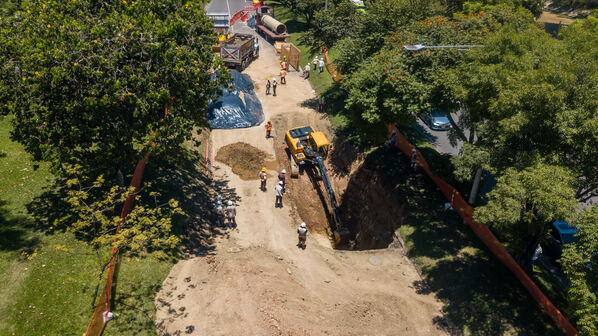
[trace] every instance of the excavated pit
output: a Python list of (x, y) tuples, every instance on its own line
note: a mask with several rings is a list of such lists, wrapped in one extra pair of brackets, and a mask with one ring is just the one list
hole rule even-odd
[(383, 163), (386, 155), (386, 149), (382, 148), (368, 155), (361, 166), (349, 176), (347, 186), (341, 197), (340, 211), (343, 227), (347, 228), (350, 232), (348, 241), (336, 247), (357, 250), (386, 248), (398, 239), (395, 232), (402, 224), (407, 215), (406, 198), (393, 178), (387, 173), (388, 169)]

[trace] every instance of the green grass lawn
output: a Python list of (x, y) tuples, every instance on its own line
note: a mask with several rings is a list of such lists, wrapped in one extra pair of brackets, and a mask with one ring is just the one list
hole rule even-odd
[[(53, 227), (41, 227), (28, 212), (26, 205), (53, 183), (54, 179), (46, 164), (35, 165), (19, 144), (10, 141), (9, 134), (11, 127), (9, 117), (0, 118), (0, 321), (0, 335), (81, 335), (85, 330), (91, 314), (91, 304), (97, 280), (97, 258), (87, 244), (74, 238), (72, 234), (58, 231)], [(172, 261), (160, 261), (149, 258), (124, 259), (121, 265), (113, 305), (113, 309), (117, 317), (107, 328), (105, 335), (155, 335), (155, 308), (153, 303), (156, 292), (172, 266)]]

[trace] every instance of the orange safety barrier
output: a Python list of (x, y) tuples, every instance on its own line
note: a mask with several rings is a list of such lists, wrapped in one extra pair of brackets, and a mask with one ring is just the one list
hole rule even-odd
[[(107, 273), (106, 282), (100, 297), (96, 305), (84, 336), (101, 336), (108, 320), (108, 316), (110, 305), (110, 298), (113, 279), (114, 268), (117, 255), (117, 249), (113, 245), (110, 256), (110, 260)], [(152, 151), (148, 151), (143, 159), (137, 163), (130, 185), (135, 188), (133, 192), (128, 195), (120, 215), (122, 222), (130, 212), (132, 208), (138, 191), (140, 187), (145, 166)], [(168, 114), (168, 104), (165, 107), (164, 117), (166, 118)], [(150, 146), (156, 146), (153, 141)], [(121, 229), (118, 226), (116, 233)], [(153, 136), (156, 137), (156, 132)]]
[(322, 47), (324, 54), (327, 66), (326, 66), (328, 71), (331, 75), (333, 80), (336, 82), (338, 82), (342, 81), (342, 76), (335, 69), (334, 64), (331, 63), (329, 59), (327, 47)]
[[(92, 315), (92, 317), (86, 331), (85, 336), (97, 336), (101, 335), (107, 322), (110, 305), (110, 299), (113, 276), (117, 250), (115, 246), (112, 247), (110, 261), (108, 267), (106, 282), (100, 297)], [(145, 166), (149, 158), (150, 152), (148, 152), (143, 159), (139, 161), (136, 167), (130, 186), (134, 187), (135, 191), (129, 195), (125, 201), (120, 217), (122, 222), (132, 209), (136, 194), (140, 186)]]
[(578, 333), (573, 326), (555, 306), (550, 301), (525, 272), (507, 251), (486, 225), (473, 220), (473, 213), (474, 209), (467, 203), (455, 188), (435, 175), (431, 170), (425, 159), (416, 147), (411, 144), (404, 135), (403, 136), (393, 124), (387, 124), (389, 140), (392, 135), (392, 130), (396, 131), (396, 137), (395, 146), (410, 157), (413, 148), (415, 148), (417, 153), (417, 166), (421, 167), (439, 188), (445, 197), (449, 200), (451, 205), (495, 256), (514, 274), (529, 293), (567, 336), (572, 336)]

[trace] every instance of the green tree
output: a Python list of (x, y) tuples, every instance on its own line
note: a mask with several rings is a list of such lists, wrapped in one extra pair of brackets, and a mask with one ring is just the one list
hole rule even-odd
[(382, 124), (388, 122), (399, 124), (409, 124), (420, 114), (428, 111), (433, 106), (450, 110), (458, 107), (457, 102), (441, 83), (445, 82), (444, 71), (461, 64), (465, 53), (454, 48), (436, 49), (426, 49), (422, 51), (411, 51), (404, 49), (405, 45), (421, 44), (430, 45), (479, 45), (483, 43), (489, 31), (499, 29), (503, 24), (503, 16), (515, 21), (531, 22), (531, 18), (518, 18), (515, 12), (503, 6), (497, 6), (494, 12), (467, 16), (459, 16), (454, 20), (442, 16), (432, 17), (406, 25), (388, 36), (383, 48), (378, 53), (371, 57), (346, 81), (345, 86), (349, 94), (345, 104), (354, 122), (365, 129), (370, 128), (372, 132)]
[[(218, 84), (210, 79), (211, 73), (220, 66), (210, 50), (215, 40), (211, 21), (203, 14), (203, 1), (162, 0), (138, 1), (111, 0), (98, 2), (89, 0), (65, 2), (58, 1), (24, 0), (12, 15), (0, 21), (0, 103), (2, 113), (14, 113), (12, 138), (23, 144), (36, 160), (49, 160), (57, 170), (64, 164), (79, 165), (92, 177), (104, 173), (110, 176), (120, 170), (128, 172), (153, 140), (157, 143), (156, 150), (160, 152), (177, 145), (190, 136), (192, 127), (206, 125), (205, 111), (209, 100), (218, 93)], [(165, 106), (171, 107), (165, 117)]]
[(507, 247), (522, 267), (527, 271), (531, 271), (532, 256), (539, 243), (547, 234), (550, 223), (555, 220), (570, 220), (573, 216), (577, 207), (577, 203), (573, 186), (575, 181), (570, 171), (561, 167), (541, 164), (519, 171), (513, 168), (509, 168), (502, 174), (493, 190), (488, 194), (489, 200), (487, 205), (476, 208), (474, 215), (476, 220), (488, 225), (500, 236)]
[(575, 225), (579, 230), (577, 234), (579, 240), (577, 243), (568, 245), (564, 251), (560, 261), (563, 270), (571, 283), (568, 290), (570, 304), (574, 315), (577, 320), (576, 324), (581, 336), (593, 336), (598, 335), (598, 207), (594, 206), (583, 211)]
[(361, 12), (357, 11), (357, 7), (352, 3), (346, 0), (336, 5), (332, 2), (329, 5), (328, 9), (315, 12), (311, 26), (307, 32), (300, 38), (301, 44), (309, 46), (312, 52), (317, 52), (324, 46), (330, 49), (341, 39), (349, 35)]
[[(172, 217), (183, 213), (176, 200), (172, 199), (167, 202), (161, 203), (157, 192), (144, 191), (145, 199), (140, 195), (136, 197), (136, 204), (123, 221), (119, 213), (128, 196), (138, 194), (134, 187), (109, 186), (101, 175), (92, 182), (80, 174), (81, 166), (66, 168), (68, 179), (65, 184), (72, 189), (68, 191), (67, 201), (76, 217), (73, 221), (67, 222), (67, 229), (88, 242), (98, 256), (97, 272), (98, 276), (98, 285), (103, 279), (103, 275), (111, 260), (111, 248), (115, 247), (115, 256), (125, 253), (136, 255), (144, 255), (149, 253), (158, 258), (166, 258), (169, 251), (175, 251), (180, 241), (173, 231)], [(152, 184), (146, 183), (144, 189), (150, 189)], [(63, 225), (58, 221), (53, 225)]]
[(349, 27), (350, 33), (347, 37), (338, 42), (339, 57), (334, 61), (343, 75), (348, 75), (361, 68), (362, 63), (366, 62), (369, 58), (380, 50), (385, 44), (388, 35), (400, 28), (406, 26), (414, 21), (421, 20), (427, 17), (437, 15), (441, 15), (446, 11), (438, 2), (425, 0), (379, 0), (367, 2), (367, 10), (363, 15), (359, 15), (353, 25)]
[[(468, 52), (463, 62), (454, 70), (447, 70), (437, 83), (440, 92), (450, 100), (461, 103), (461, 117), (459, 123), (454, 125), (456, 134), (461, 134), (467, 129), (471, 135), (468, 140), (477, 147), (476, 151), (464, 151), (462, 157), (454, 159), (456, 166), (469, 165), (470, 173), (483, 166), (496, 174), (509, 167), (525, 168), (541, 161), (570, 168), (577, 178), (576, 197), (582, 202), (595, 195), (598, 184), (598, 129), (594, 126), (598, 120), (598, 102), (596, 95), (598, 64), (597, 37), (584, 29), (567, 34), (563, 40), (553, 39), (535, 26), (510, 26), (509, 28), (488, 36), (485, 47)], [(488, 161), (481, 162), (464, 156), (484, 151)], [(462, 167), (462, 178), (467, 179), (466, 168)]]
[(295, 9), (293, 10), (297, 13), (304, 16), (306, 20), (308, 27), (311, 26), (312, 21), (316, 12), (321, 9), (325, 8), (325, 0), (298, 0), (290, 7)]

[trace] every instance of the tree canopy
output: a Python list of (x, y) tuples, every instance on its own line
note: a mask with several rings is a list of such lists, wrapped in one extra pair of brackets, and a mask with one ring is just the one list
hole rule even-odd
[[(38, 160), (49, 160), (56, 169), (64, 164), (81, 166), (84, 171), (111, 174), (120, 169), (128, 171), (153, 140), (161, 151), (189, 136), (192, 127), (206, 125), (205, 111), (209, 100), (219, 93), (217, 83), (210, 79), (211, 72), (219, 66), (210, 49), (215, 40), (211, 21), (203, 14), (203, 1), (162, 0), (140, 1), (96, 1), (86, 0), (66, 2), (54, 1), (25, 0), (9, 16), (0, 21), (0, 104), (3, 113), (14, 113), (12, 137), (23, 145)], [(167, 105), (170, 113), (165, 115)]]
[(496, 6), (492, 12), (465, 16), (457, 16), (455, 20), (440, 16), (413, 22), (390, 34), (387, 38), (382, 49), (364, 63), (361, 68), (351, 75), (344, 86), (350, 94), (345, 102), (353, 120), (365, 127), (379, 128), (383, 122), (392, 122), (396, 124), (409, 124), (420, 114), (428, 111), (432, 106), (452, 108), (457, 105), (457, 101), (447, 94), (441, 84), (445, 82), (444, 70), (460, 65), (466, 54), (456, 48), (434, 49), (425, 49), (421, 51), (410, 51), (405, 49), (404, 45), (424, 44), (429, 46), (440, 45), (481, 45), (491, 31), (500, 29), (505, 23), (525, 25), (531, 22), (531, 17), (521, 16), (504, 6)]
[(502, 236), (508, 247), (525, 270), (531, 270), (531, 262), (532, 256), (540, 241), (546, 236), (550, 223), (556, 220), (571, 220), (577, 207), (577, 202), (574, 196), (574, 179), (569, 171), (562, 167), (540, 164), (520, 171), (509, 167), (498, 180), (497, 185), (488, 193), (489, 200), (488, 204), (477, 208), (474, 213), (475, 219), (488, 225)]
[(577, 197), (583, 201), (594, 195), (597, 185), (598, 149), (598, 106), (596, 98), (598, 85), (598, 62), (586, 62), (586, 55), (598, 55), (595, 46), (580, 46), (584, 51), (572, 47), (579, 44), (578, 37), (590, 41), (597, 36), (581, 32), (565, 33), (562, 40), (555, 39), (533, 27), (524, 29), (513, 27), (488, 36), (484, 49), (470, 51), (458, 67), (445, 71), (441, 91), (452, 100), (458, 102), (461, 109), (459, 128), (468, 129), (475, 137), (474, 143), (478, 151), (484, 151), (490, 162), (479, 162), (464, 157), (476, 151), (463, 151), (463, 160), (456, 159), (457, 166), (467, 161), (475, 166), (483, 166), (496, 174), (508, 167), (529, 167), (540, 161), (571, 168), (577, 178)]
[(576, 221), (576, 226), (579, 230), (577, 234), (579, 240), (577, 243), (568, 245), (564, 251), (560, 262), (565, 273), (570, 281), (568, 292), (574, 316), (578, 319), (577, 324), (580, 335), (589, 336), (598, 334), (598, 207), (594, 206), (580, 213), (579, 220)]

